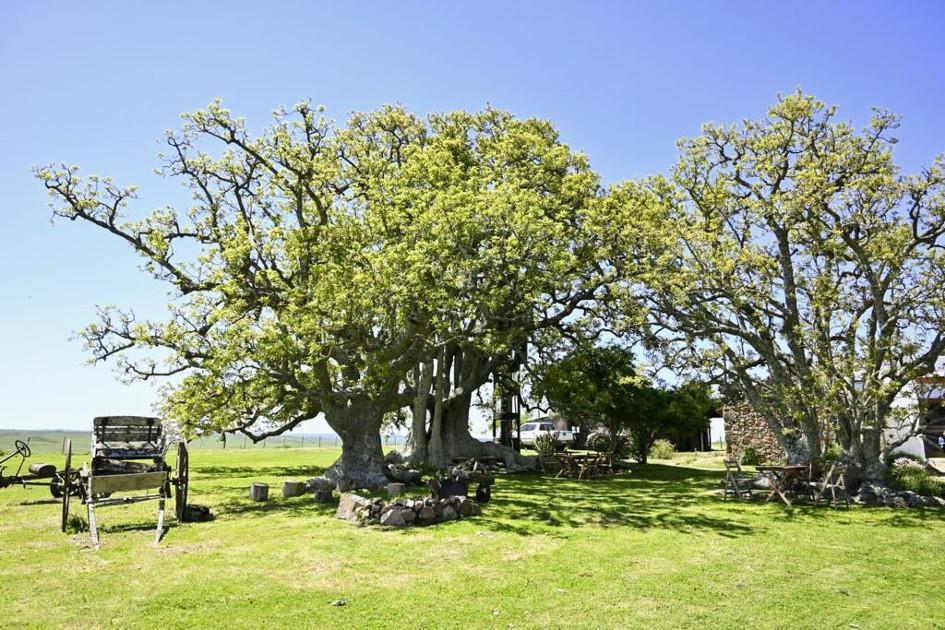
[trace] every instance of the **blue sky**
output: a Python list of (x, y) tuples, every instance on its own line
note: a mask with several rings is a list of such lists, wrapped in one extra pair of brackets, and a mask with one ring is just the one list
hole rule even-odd
[(30, 173), (30, 166), (60, 160), (141, 188), (141, 212), (183, 198), (177, 184), (151, 175), (163, 130), (177, 126), (179, 113), (199, 108), (215, 98), (259, 128), (275, 107), (310, 98), (335, 117), (397, 101), (418, 112), (481, 108), (486, 102), (522, 115), (552, 119), (568, 143), (586, 153), (607, 182), (665, 171), (674, 159), (676, 138), (696, 134), (702, 121), (725, 122), (760, 116), (777, 95), (799, 87), (841, 108), (841, 117), (864, 125), (871, 106), (884, 106), (904, 116), (896, 158), (906, 170), (919, 169), (945, 148), (945, 2), (860, 2), (395, 2), (331, 3), (309, 2), (10, 2), (0, 5), (0, 176), (2, 222), (0, 264), (4, 280), (0, 318), (0, 428), (87, 428), (95, 414), (148, 413), (157, 391), (147, 384), (120, 385), (109, 366), (85, 367), (81, 344), (69, 336), (93, 319), (95, 304), (134, 306), (139, 312), (160, 314), (165, 290), (136, 269), (138, 261), (125, 246), (88, 226), (67, 222), (50, 225), (46, 194)]

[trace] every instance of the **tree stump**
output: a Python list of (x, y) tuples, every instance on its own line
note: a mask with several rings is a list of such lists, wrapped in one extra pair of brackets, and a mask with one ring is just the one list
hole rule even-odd
[(254, 501), (259, 502), (263, 502), (268, 500), (269, 487), (268, 484), (258, 483), (253, 483), (250, 488), (250, 498)]

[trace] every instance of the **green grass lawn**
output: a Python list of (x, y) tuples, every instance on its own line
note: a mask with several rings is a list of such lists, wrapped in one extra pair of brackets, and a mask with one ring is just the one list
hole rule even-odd
[[(374, 527), (360, 528), (334, 518), (334, 508), (315, 505), (309, 496), (283, 500), (276, 485), (286, 478), (304, 479), (319, 473), (338, 453), (332, 449), (196, 450), (191, 455), (192, 501), (211, 506), (218, 518), (211, 523), (171, 524), (159, 548), (152, 545), (155, 503), (105, 508), (99, 512), (103, 549), (91, 550), (86, 532), (59, 533), (59, 505), (42, 488), (0, 490), (0, 627), (400, 627), (407, 628), (508, 627), (915, 628), (945, 627), (941, 579), (945, 572), (945, 514), (936, 511), (844, 510), (726, 502), (716, 496), (721, 477), (716, 459), (681, 455), (673, 461), (636, 467), (630, 476), (582, 482), (527, 476), (501, 476), (483, 517), (429, 527), (387, 531)], [(276, 496), (265, 505), (248, 501), (248, 486), (252, 481), (269, 481)], [(60, 455), (32, 458), (61, 464)], [(348, 600), (347, 606), (330, 606), (336, 598)], [(85, 516), (82, 506), (73, 504), (74, 514)]]

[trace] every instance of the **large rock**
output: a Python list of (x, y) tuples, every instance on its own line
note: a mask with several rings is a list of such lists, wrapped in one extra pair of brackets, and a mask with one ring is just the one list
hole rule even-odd
[(336, 482), (324, 476), (320, 476), (309, 480), (306, 482), (307, 490), (317, 492), (321, 491), (328, 492), (335, 490), (336, 486)]
[(454, 519), (460, 518), (455, 508), (450, 505), (446, 505), (442, 510), (442, 518), (447, 521), (456, 520)]
[(284, 481), (282, 485), (282, 494), (284, 498), (289, 498), (304, 495), (308, 490), (308, 484), (305, 482), (288, 480), (290, 481)]
[(472, 513), (472, 508), (473, 502), (464, 496), (459, 502), (456, 507), (458, 513), (462, 516), (470, 516)]
[(420, 521), (428, 523), (433, 521), (437, 518), (436, 514), (434, 510), (431, 506), (425, 506), (420, 509), (418, 516)]
[(400, 508), (394, 507), (383, 513), (380, 518), (380, 523), (382, 526), (393, 527), (403, 527), (407, 524), (402, 512), (403, 512)]
[(336, 514), (336, 518), (347, 520), (357, 520), (357, 512), (359, 508), (370, 508), (371, 502), (367, 498), (351, 493), (346, 493), (341, 496)]
[(388, 473), (389, 477), (399, 482), (406, 484), (415, 484), (421, 482), (422, 474), (419, 470), (411, 469), (402, 465), (395, 464), (388, 467)]

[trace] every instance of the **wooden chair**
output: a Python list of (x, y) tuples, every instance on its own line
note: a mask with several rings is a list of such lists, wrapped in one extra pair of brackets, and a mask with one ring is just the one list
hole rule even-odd
[(733, 496), (738, 499), (749, 498), (753, 497), (751, 484), (752, 477), (743, 472), (738, 459), (728, 458), (724, 458), (724, 463), (726, 470), (725, 489), (724, 487), (723, 497)]
[(561, 467), (560, 461), (554, 454), (548, 453), (538, 453), (538, 462), (539, 470), (548, 473), (556, 473), (560, 471)]
[[(846, 470), (845, 466), (834, 463), (828, 469), (826, 473), (820, 481), (813, 483), (814, 495), (814, 502), (817, 503), (823, 498), (831, 505), (837, 505), (838, 501), (842, 501), (847, 509), (851, 505), (845, 484), (845, 476)], [(826, 497), (829, 492), (829, 499)]]

